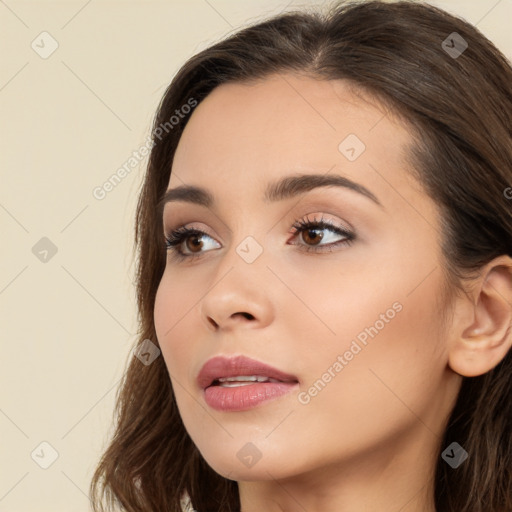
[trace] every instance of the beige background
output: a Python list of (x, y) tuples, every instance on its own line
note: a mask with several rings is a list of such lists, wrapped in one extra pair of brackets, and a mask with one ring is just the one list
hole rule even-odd
[[(95, 1), (31, 1), (0, 0), (0, 38), (2, 62), (0, 70), (0, 173), (0, 221), (2, 236), (2, 263), (0, 269), (1, 350), (0, 367), (0, 512), (90, 511), (87, 493), (93, 469), (109, 434), (116, 387), (135, 339), (136, 322), (132, 250), (134, 209), (146, 159), (101, 200), (94, 197), (93, 190), (108, 180), (146, 140), (154, 111), (170, 79), (185, 60), (199, 50), (247, 22), (294, 7), (325, 2), (290, 2), (286, 0)], [(432, 3), (460, 15), (477, 26), (512, 60), (512, 41), (509, 25), (512, 18), (512, 0), (447, 0)], [(58, 251), (45, 253), (43, 237), (48, 238)], [(39, 55), (51, 50), (52, 38), (59, 44), (57, 50), (45, 59)], [(46, 470), (39, 466), (52, 462), (52, 448), (59, 456)], [(52, 36), (38, 36), (45, 30)]]

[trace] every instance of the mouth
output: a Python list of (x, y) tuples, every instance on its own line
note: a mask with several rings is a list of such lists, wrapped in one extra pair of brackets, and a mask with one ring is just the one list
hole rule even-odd
[(201, 370), (197, 378), (198, 384), (202, 390), (205, 403), (212, 409), (225, 413), (242, 412), (267, 403), (290, 393), (298, 388), (299, 384), (297, 377), (259, 361), (242, 356), (229, 357), (217, 356), (207, 361)]
[(297, 381), (283, 381), (269, 377), (263, 376), (235, 376), (231, 377), (224, 377), (214, 380), (211, 384), (211, 386), (232, 387), (237, 387), (251, 385), (255, 383), (271, 383), (294, 382), (299, 382)]
[(237, 387), (254, 385), (258, 383), (285, 383), (290, 384), (299, 382), (295, 376), (273, 367), (265, 363), (243, 356), (238, 356), (229, 358), (221, 356), (217, 356), (208, 360), (201, 370), (197, 378), (198, 385), (204, 390), (212, 386), (227, 387)]

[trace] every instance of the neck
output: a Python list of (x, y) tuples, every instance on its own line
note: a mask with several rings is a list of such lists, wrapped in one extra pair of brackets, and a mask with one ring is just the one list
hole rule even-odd
[[(434, 472), (438, 454), (437, 450), (432, 448), (432, 439), (427, 438), (433, 434), (426, 431), (423, 442), (418, 442), (404, 450), (395, 451), (390, 447), (377, 450), (362, 456), (324, 466), (319, 469), (290, 476), (290, 467), (285, 471), (281, 468), (267, 471), (268, 479), (255, 481), (238, 481), (242, 512), (287, 512), (292, 511), (303, 512), (356, 512), (377, 510), (381, 512), (436, 512), (434, 501)], [(429, 444), (430, 451), (424, 449)]]

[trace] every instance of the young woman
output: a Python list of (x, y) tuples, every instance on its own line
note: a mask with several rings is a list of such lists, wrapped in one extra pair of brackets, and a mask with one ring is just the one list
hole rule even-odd
[(154, 142), (137, 212), (139, 339), (139, 356), (131, 360), (118, 396), (116, 430), (90, 484), (95, 510), (180, 511), (186, 502), (198, 512), (362, 512), (512, 512), (512, 334), (512, 68), (502, 54), (474, 26), (437, 8), (413, 2), (338, 3), (326, 14), (305, 11), (283, 14), (245, 29), (193, 56), (178, 72), (163, 97), (154, 122)]

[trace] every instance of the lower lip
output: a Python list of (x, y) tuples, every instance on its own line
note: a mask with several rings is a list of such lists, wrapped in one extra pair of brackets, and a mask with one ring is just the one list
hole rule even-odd
[(297, 382), (283, 383), (285, 382), (273, 383), (268, 381), (263, 383), (257, 383), (235, 387), (223, 387), (218, 385), (210, 386), (205, 389), (205, 400), (208, 405), (214, 409), (221, 411), (241, 411), (250, 409), (260, 404), (277, 398), (286, 394), (295, 389), (298, 384)]

